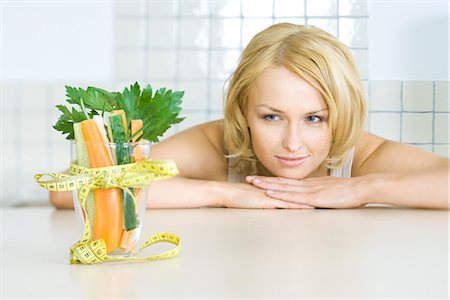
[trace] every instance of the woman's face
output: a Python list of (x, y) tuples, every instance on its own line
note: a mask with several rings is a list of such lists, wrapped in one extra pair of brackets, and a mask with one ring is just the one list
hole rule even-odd
[(327, 175), (326, 170), (321, 164), (326, 158), (330, 150), (332, 137), (328, 124), (328, 108), (320, 93), (306, 81), (296, 74), (283, 67), (276, 67), (263, 72), (250, 87), (248, 103), (245, 113), (251, 135), (253, 150), (262, 165), (271, 175), (294, 179)]

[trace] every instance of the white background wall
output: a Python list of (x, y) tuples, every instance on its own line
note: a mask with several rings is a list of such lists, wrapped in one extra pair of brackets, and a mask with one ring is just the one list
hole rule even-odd
[[(12, 1), (2, 3), (2, 81), (24, 80), (43, 81), (61, 80), (104, 81), (111, 80), (113, 72), (113, 1), (77, 3), (72, 1), (52, 2), (29, 2)], [(448, 80), (449, 59), (448, 35), (449, 19), (448, 2), (444, 0), (414, 1), (390, 1), (372, 0), (368, 2), (369, 24), (369, 80)]]
[(113, 74), (113, 35), (114, 31), (113, 16), (113, 1), (100, 2), (96, 1), (89, 2), (65, 1), (12, 1), (2, 2), (1, 29), (2, 38), (1, 42), (2, 54), (2, 81), (29, 81), (38, 82), (61, 81), (107, 81), (111, 79)]
[[(79, 3), (71, 1), (63, 2), (46, 2), (42, 1), (30, 2), (11, 1), (2, 3), (2, 81), (30, 80), (37, 81), (67, 80), (96, 81), (109, 81), (113, 73), (113, 1)], [(395, 1), (368, 0), (369, 27), (369, 80), (448, 80), (448, 43), (449, 9), (447, 0)]]
[[(113, 72), (113, 1), (93, 2), (83, 2), (83, 6), (76, 2), (28, 2), (12, 1), (2, 3), (2, 80), (7, 81), (25, 80), (42, 81), (62, 80), (103, 81), (111, 80)], [(449, 14), (447, 1), (386, 1), (372, 0), (368, 2), (369, 24), (369, 80), (448, 80), (449, 59), (448, 36)]]
[(369, 46), (369, 80), (449, 80), (449, 68), (448, 61), (449, 49), (448, 45), (449, 39), (449, 5), (447, 0), (392, 1), (368, 0), (369, 22), (368, 30)]

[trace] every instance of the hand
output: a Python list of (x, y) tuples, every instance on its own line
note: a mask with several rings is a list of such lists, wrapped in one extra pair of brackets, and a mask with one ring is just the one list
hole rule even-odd
[(274, 199), (316, 207), (327, 208), (353, 208), (365, 205), (362, 201), (363, 198), (357, 187), (360, 181), (357, 177), (351, 178), (340, 178), (329, 176), (313, 178), (308, 178), (301, 180), (296, 180), (279, 177), (247, 176), (246, 180), (247, 182), (261, 189), (265, 190), (266, 195)]
[(49, 193), (49, 200), (50, 202), (55, 208), (60, 209), (73, 209), (74, 207), (72, 195), (73, 195), (72, 191), (62, 192), (53, 192), (53, 191)]
[(296, 203), (275, 199), (272, 198), (266, 195), (266, 191), (262, 189), (256, 187), (249, 184), (241, 183), (226, 183), (232, 186), (227, 186), (228, 195), (226, 195), (225, 199), (222, 204), (222, 206), (230, 208), (283, 208), (306, 209), (314, 209), (314, 207), (308, 205)]

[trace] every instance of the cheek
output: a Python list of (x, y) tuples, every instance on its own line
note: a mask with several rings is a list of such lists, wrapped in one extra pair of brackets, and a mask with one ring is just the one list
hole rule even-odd
[(309, 146), (315, 150), (316, 152), (320, 152), (321, 153), (325, 156), (327, 156), (331, 147), (332, 140), (331, 135), (328, 131), (329, 130), (322, 130), (318, 132), (315, 132), (309, 136), (308, 142)]
[(301, 140), (305, 148), (310, 152), (316, 156), (326, 158), (330, 150), (332, 141), (331, 134), (326, 126), (322, 127), (311, 127), (306, 125), (301, 129), (302, 134), (301, 136)]
[(267, 127), (261, 128), (257, 126), (252, 126), (250, 129), (251, 135), (251, 139), (253, 150), (257, 157), (261, 159), (265, 156), (270, 155), (271, 149), (275, 149), (278, 144), (280, 144), (280, 139), (279, 141), (280, 133), (276, 132), (272, 129)]

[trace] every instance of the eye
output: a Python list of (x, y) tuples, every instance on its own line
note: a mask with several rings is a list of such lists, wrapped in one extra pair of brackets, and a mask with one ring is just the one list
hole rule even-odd
[(272, 122), (280, 120), (280, 117), (278, 115), (274, 114), (267, 114), (263, 116), (263, 119), (267, 121)]
[(323, 119), (323, 118), (319, 116), (313, 115), (311, 116), (309, 116), (306, 118), (308, 122), (313, 123), (319, 123), (324, 120)]

